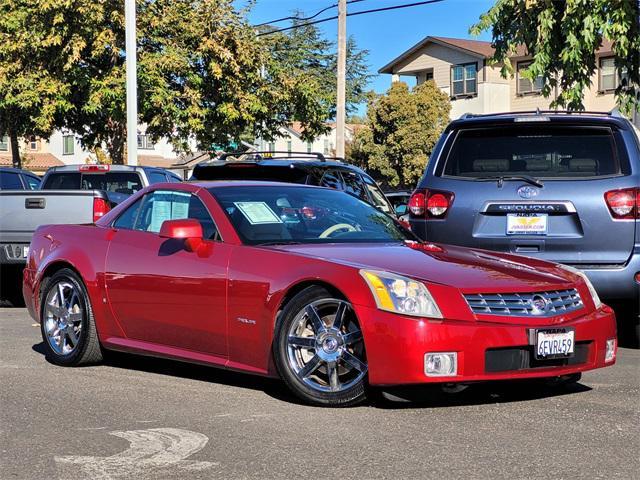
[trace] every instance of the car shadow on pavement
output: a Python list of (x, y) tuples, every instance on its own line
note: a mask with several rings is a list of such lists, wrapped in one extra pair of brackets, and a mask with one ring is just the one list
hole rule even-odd
[(385, 409), (422, 408), (440, 408), (492, 404), (522, 402), (581, 393), (592, 390), (589, 386), (579, 383), (552, 386), (547, 384), (542, 380), (519, 380), (515, 381), (485, 382), (471, 385), (459, 392), (450, 392), (437, 385), (410, 387), (397, 387), (378, 391), (371, 402), (374, 407)]
[[(578, 383), (561, 386), (549, 386), (538, 379), (528, 381), (509, 381), (480, 383), (471, 385), (462, 392), (454, 393), (448, 392), (437, 386), (398, 387), (381, 389), (377, 388), (371, 389), (368, 402), (364, 406), (382, 409), (435, 408), (519, 402), (581, 393), (592, 390), (588, 386)], [(115, 368), (163, 375), (260, 391), (273, 398), (288, 403), (303, 405), (306, 404), (292, 394), (280, 380), (207, 366), (166, 359), (110, 351), (106, 353), (103, 365)], [(50, 364), (43, 342), (32, 345), (33, 351), (43, 355)]]
[[(102, 365), (120, 369), (124, 371), (136, 371), (164, 375), (210, 383), (261, 391), (272, 397), (283, 401), (297, 403), (296, 399), (279, 379), (265, 377), (209, 366), (189, 363), (176, 360), (145, 356), (111, 351), (106, 351)], [(32, 350), (44, 356), (47, 362), (54, 364), (46, 355), (45, 344), (41, 342), (32, 346)], [(88, 366), (83, 368), (92, 368), (95, 366)]]

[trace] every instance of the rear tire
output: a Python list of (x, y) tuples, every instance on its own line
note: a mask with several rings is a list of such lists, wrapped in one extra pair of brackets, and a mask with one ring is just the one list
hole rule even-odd
[(99, 363), (103, 358), (91, 306), (90, 300), (83, 282), (77, 273), (66, 268), (58, 271), (50, 278), (46, 280), (46, 284), (41, 292), (41, 305), (40, 320), (41, 332), (46, 352), (46, 357), (54, 363), (64, 366), (76, 366)]
[(322, 406), (350, 406), (363, 402), (366, 398), (367, 366), (362, 333), (351, 305), (343, 299), (337, 298), (324, 288), (312, 285), (296, 295), (286, 306), (282, 312), (274, 333), (273, 351), (275, 364), (281, 378), (293, 393), (307, 403)]

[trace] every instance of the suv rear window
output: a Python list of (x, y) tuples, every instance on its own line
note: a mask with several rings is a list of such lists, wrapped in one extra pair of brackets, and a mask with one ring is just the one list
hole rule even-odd
[(612, 132), (609, 128), (541, 126), (522, 125), (460, 130), (454, 140), (443, 171), (445, 176), (480, 178), (508, 175), (527, 175), (539, 178), (558, 178), (595, 177), (616, 175), (622, 173)]
[(132, 194), (143, 188), (139, 174), (131, 172), (115, 172), (92, 174), (82, 174), (79, 172), (62, 172), (58, 173), (53, 173), (47, 177), (45, 189), (77, 189), (90, 190), (94, 189), (125, 194)]

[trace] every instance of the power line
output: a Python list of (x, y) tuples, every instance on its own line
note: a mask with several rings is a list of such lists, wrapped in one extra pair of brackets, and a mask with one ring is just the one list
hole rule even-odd
[[(313, 15), (308, 17), (301, 17), (291, 16), (285, 17), (270, 21), (254, 25), (254, 27), (258, 27), (290, 20), (306, 21), (310, 20), (331, 9), (335, 8), (339, 5), (337, 3), (324, 8), (317, 12)], [(357, 3), (361, 2), (365, 0), (349, 0), (346, 4)]]
[[(443, 0), (426, 0), (424, 1), (379, 8), (347, 13), (347, 16), (354, 16), (385, 11), (400, 9), (442, 2)], [(266, 32), (259, 33), (255, 36), (262, 36), (269, 35), (294, 29), (326, 22), (338, 19), (338, 15), (322, 19), (279, 29)]]

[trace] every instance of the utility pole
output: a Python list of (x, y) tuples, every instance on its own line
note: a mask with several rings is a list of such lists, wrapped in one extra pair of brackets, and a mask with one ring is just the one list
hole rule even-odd
[(336, 157), (345, 157), (345, 137), (346, 115), (346, 28), (347, 0), (339, 0), (338, 7), (338, 48), (337, 71), (337, 98), (336, 121)]
[(127, 165), (137, 165), (137, 70), (136, 47), (136, 4), (135, 0), (125, 0), (125, 38), (126, 42), (125, 46), (126, 58), (126, 104), (127, 126)]

